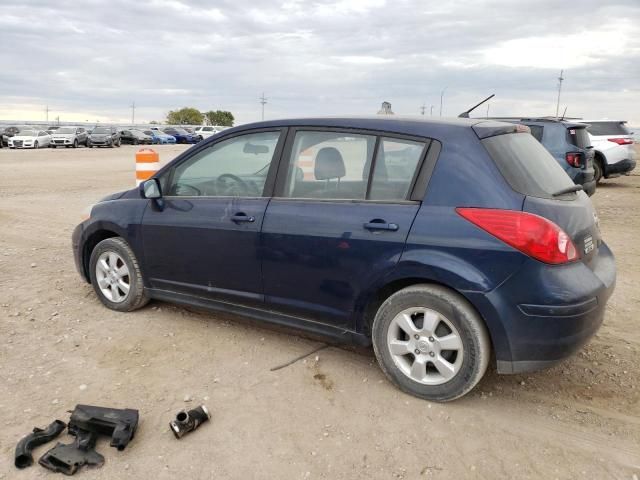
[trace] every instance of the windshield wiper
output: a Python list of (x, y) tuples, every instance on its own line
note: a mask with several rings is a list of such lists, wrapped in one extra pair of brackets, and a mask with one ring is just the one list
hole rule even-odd
[(564, 194), (582, 191), (584, 186), (576, 184), (565, 188), (558, 191), (552, 194), (553, 198)]

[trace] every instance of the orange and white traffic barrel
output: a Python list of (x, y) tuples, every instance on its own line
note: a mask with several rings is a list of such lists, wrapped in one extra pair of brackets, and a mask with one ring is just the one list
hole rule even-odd
[(142, 148), (136, 152), (136, 185), (138, 185), (142, 182), (150, 178), (160, 169), (159, 154), (151, 148)]
[(314, 159), (315, 153), (313, 148), (309, 148), (300, 152), (298, 159), (298, 166), (302, 171), (304, 176), (304, 180), (311, 180), (315, 179), (314, 170)]

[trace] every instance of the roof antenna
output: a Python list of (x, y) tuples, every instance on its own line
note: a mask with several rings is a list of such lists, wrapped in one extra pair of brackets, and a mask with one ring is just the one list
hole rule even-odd
[(458, 118), (469, 118), (469, 113), (471, 112), (479, 106), (486, 102), (495, 96), (495, 94), (492, 94), (468, 110), (458, 115)]
[(565, 106), (565, 108), (563, 112), (562, 117), (560, 119), (562, 122), (564, 119), (566, 114), (567, 108), (569, 106)]

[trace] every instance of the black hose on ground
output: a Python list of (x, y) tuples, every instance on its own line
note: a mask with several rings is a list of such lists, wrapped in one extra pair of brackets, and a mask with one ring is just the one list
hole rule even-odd
[(66, 428), (66, 424), (59, 420), (54, 420), (46, 429), (34, 428), (33, 432), (21, 439), (16, 447), (15, 454), (15, 466), (20, 469), (26, 468), (33, 464), (33, 459), (32, 452), (34, 448), (50, 441), (57, 437)]

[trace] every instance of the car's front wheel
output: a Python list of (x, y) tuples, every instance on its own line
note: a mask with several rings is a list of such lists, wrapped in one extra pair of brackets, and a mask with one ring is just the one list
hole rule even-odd
[(373, 322), (372, 337), (375, 354), (384, 373), (400, 389), (415, 396), (434, 401), (451, 401), (468, 393), (482, 378), (488, 366), (490, 355), (490, 341), (486, 327), (478, 314), (466, 300), (447, 289), (436, 285), (422, 284), (408, 287), (395, 293), (382, 303)]
[(149, 300), (145, 293), (140, 269), (135, 255), (126, 241), (119, 237), (115, 237), (101, 241), (94, 249), (90, 258), (90, 268), (91, 282), (96, 293), (103, 304), (111, 309), (119, 311), (131, 311), (142, 307), (147, 304)]

